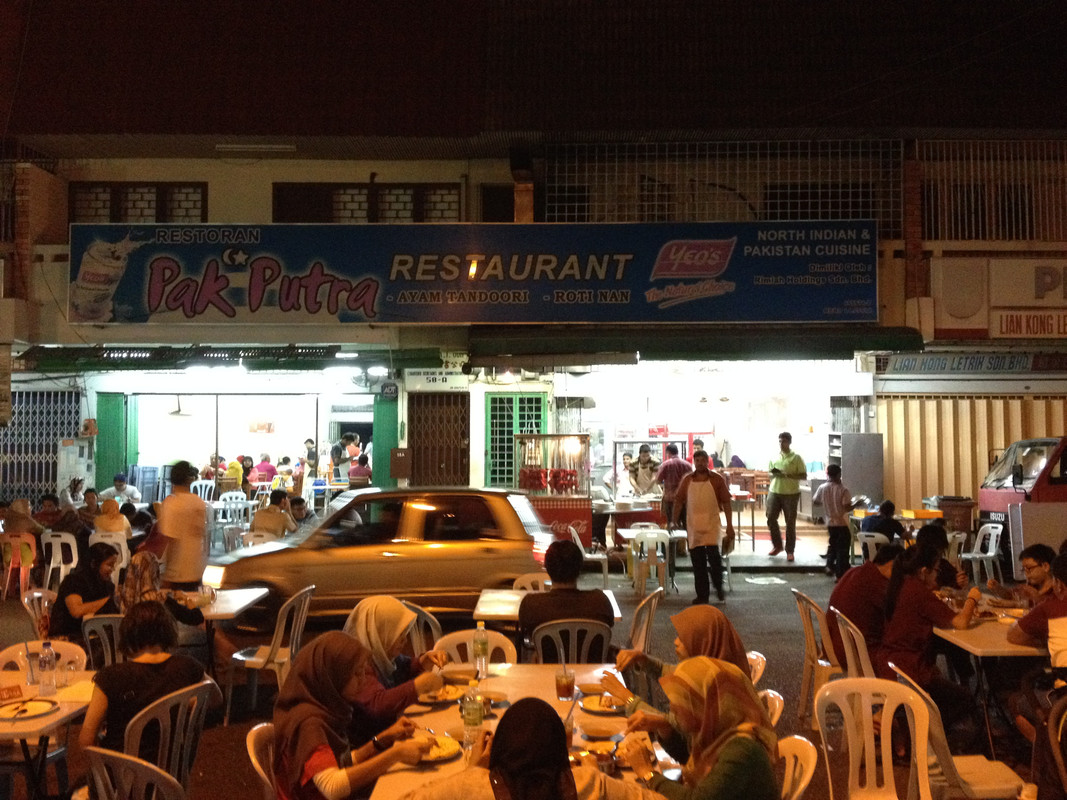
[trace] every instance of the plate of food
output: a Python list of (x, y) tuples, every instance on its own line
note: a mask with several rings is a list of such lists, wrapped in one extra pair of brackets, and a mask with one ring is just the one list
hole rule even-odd
[(0, 720), (7, 721), (19, 721), (44, 716), (58, 710), (58, 703), (52, 699), (35, 698), (26, 700), (6, 703), (0, 706)]
[(418, 695), (418, 702), (427, 705), (435, 705), (457, 701), (464, 695), (465, 689), (459, 686), (446, 684), (435, 692), (426, 693)]
[(577, 688), (584, 696), (601, 695), (605, 693), (605, 689), (598, 683), (582, 683), (577, 684)]
[(462, 751), (461, 743), (453, 737), (446, 735), (428, 735), (421, 737), (434, 741), (429, 751), (421, 757), (421, 762), (428, 763), (442, 762), (450, 760), (460, 755)]
[(601, 740), (610, 739), (620, 733), (618, 722), (612, 722), (592, 719), (590, 720), (582, 720), (580, 726), (583, 734), (586, 739), (594, 740), (592, 739)]
[(579, 703), (582, 709), (588, 713), (597, 714), (610, 715), (621, 714), (623, 710), (623, 704), (618, 701), (612, 696), (608, 694), (602, 694), (582, 698)]
[(595, 754), (614, 754), (617, 744), (614, 740), (602, 740), (589, 742), (584, 745), (584, 749)]
[(447, 665), (441, 669), (441, 674), (446, 683), (457, 684), (467, 687), (470, 680), (478, 679), (477, 672), (475, 668), (465, 665), (460, 665)]
[(508, 702), (508, 697), (506, 693), (497, 691), (489, 691), (479, 689), (478, 694), (484, 699), (489, 701), (492, 705), (497, 706), (505, 704)]

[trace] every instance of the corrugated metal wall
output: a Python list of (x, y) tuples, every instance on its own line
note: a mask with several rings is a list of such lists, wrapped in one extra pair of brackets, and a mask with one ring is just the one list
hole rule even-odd
[(885, 443), (885, 497), (895, 501), (898, 508), (921, 508), (921, 498), (934, 495), (958, 495), (976, 499), (979, 485), (988, 470), (992, 458), (1012, 442), (1024, 438), (1067, 434), (1067, 398), (1060, 396), (1015, 395), (999, 396), (890, 395), (877, 397), (877, 424)]

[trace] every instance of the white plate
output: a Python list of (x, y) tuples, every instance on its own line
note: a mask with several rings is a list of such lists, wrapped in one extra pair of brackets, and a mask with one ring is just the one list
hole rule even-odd
[(447, 665), (441, 669), (442, 678), (448, 683), (461, 685), (464, 687), (468, 686), (469, 681), (477, 678), (477, 672), (475, 668), (467, 665)]
[(427, 736), (423, 738), (432, 738), (434, 741), (434, 745), (430, 751), (420, 759), (422, 763), (434, 763), (446, 761), (456, 758), (462, 753), (462, 747), (459, 741), (447, 735), (438, 735), (431, 737)]
[(52, 713), (58, 709), (58, 704), (55, 700), (38, 698), (21, 701), (15, 701), (0, 705), (0, 720), (13, 722), (40, 717)]
[(614, 705), (613, 698), (607, 695), (595, 695), (582, 698), (579, 702), (580, 707), (587, 713), (606, 715), (619, 715), (623, 713), (624, 705)]
[(458, 686), (447, 684), (436, 692), (424, 694), (418, 696), (418, 702), (427, 705), (436, 705), (455, 702), (461, 698), (466, 690)]

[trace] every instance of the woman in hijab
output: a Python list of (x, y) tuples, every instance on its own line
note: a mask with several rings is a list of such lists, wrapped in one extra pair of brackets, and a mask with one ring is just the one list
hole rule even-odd
[[(654, 769), (646, 749), (632, 740), (621, 746), (621, 755), (632, 767), (638, 779), (650, 789), (672, 800), (723, 800), (742, 797), (746, 800), (779, 800), (779, 790), (774, 769), (777, 753), (777, 739), (764, 707), (746, 674), (733, 665), (716, 659), (698, 657), (685, 660), (670, 674), (659, 680), (669, 699), (671, 711), (688, 743), (689, 756), (683, 767), (681, 783), (668, 779)], [(638, 725), (631, 719), (627, 730), (650, 730), (650, 726)]]
[(472, 749), (469, 768), (410, 792), (403, 800), (451, 800), (458, 797), (467, 800), (609, 800), (653, 800), (659, 796), (637, 784), (611, 778), (596, 768), (595, 760), (572, 768), (569, 761), (566, 732), (558, 712), (547, 703), (537, 698), (524, 698), (511, 705), (501, 719), (494, 736), (485, 732)]
[(128, 519), (121, 514), (120, 506), (117, 500), (110, 498), (103, 501), (100, 505), (101, 514), (94, 520), (94, 527), (96, 532), (122, 532), (128, 540), (132, 537), (132, 528)]
[(361, 687), (368, 653), (355, 639), (341, 632), (333, 631), (322, 634), (301, 648), (279, 692), (273, 715), (275, 731), (274, 782), (278, 800), (342, 800), (378, 777), (396, 763), (416, 764), (432, 745), (434, 740), (409, 738), (415, 726), (404, 717), (362, 747), (351, 749), (347, 734), (352, 716), (352, 702)]
[[(706, 605), (694, 605), (672, 616), (671, 620), (678, 634), (674, 642), (675, 651), (679, 662), (691, 657), (704, 656), (722, 660), (734, 664), (746, 675), (750, 675), (746, 649), (736, 630), (722, 611), (717, 608)], [(650, 678), (658, 679), (672, 671), (674, 667), (639, 650), (621, 650), (617, 656), (616, 669), (624, 674), (628, 669), (643, 672)], [(626, 714), (630, 717), (636, 710), (655, 711), (652, 707), (631, 691), (614, 674), (606, 673), (601, 682), (607, 691), (620, 700), (626, 702)]]
[(111, 579), (112, 571), (116, 569), (119, 553), (110, 544), (99, 542), (88, 548), (88, 558), (79, 562), (79, 566), (64, 579), (59, 588), (50, 619), (49, 635), (78, 642), (82, 640), (81, 624), (84, 617), (96, 614), (118, 614), (119, 610), (115, 600), (115, 587)]
[(139, 551), (132, 556), (122, 587), (120, 599), (124, 614), (137, 603), (145, 601), (155, 601), (162, 604), (176, 621), (186, 625), (198, 626), (204, 623), (203, 613), (196, 607), (196, 596), (184, 593), (162, 590), (161, 585), (160, 563), (155, 554), (147, 551)]
[(352, 612), (344, 627), (344, 632), (356, 639), (369, 654), (370, 658), (361, 688), (354, 704), (353, 722), (350, 732), (353, 743), (359, 744), (370, 739), (375, 732), (395, 722), (405, 707), (416, 701), (419, 695), (437, 691), (443, 684), (443, 679), (432, 670), (449, 662), (449, 655), (443, 651), (428, 651), (415, 659), (401, 654), (417, 615), (392, 596), (372, 596), (361, 601)]

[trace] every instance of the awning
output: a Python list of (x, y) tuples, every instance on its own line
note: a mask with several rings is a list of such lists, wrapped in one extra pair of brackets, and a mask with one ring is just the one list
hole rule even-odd
[(549, 367), (618, 363), (636, 363), (639, 357), (641, 361), (685, 360), (742, 360), (851, 359), (858, 352), (922, 351), (924, 343), (920, 332), (912, 328), (856, 325), (803, 326), (799, 325), (691, 326), (480, 326), (472, 328), (468, 337), (471, 367), (501, 366), (534, 369)]

